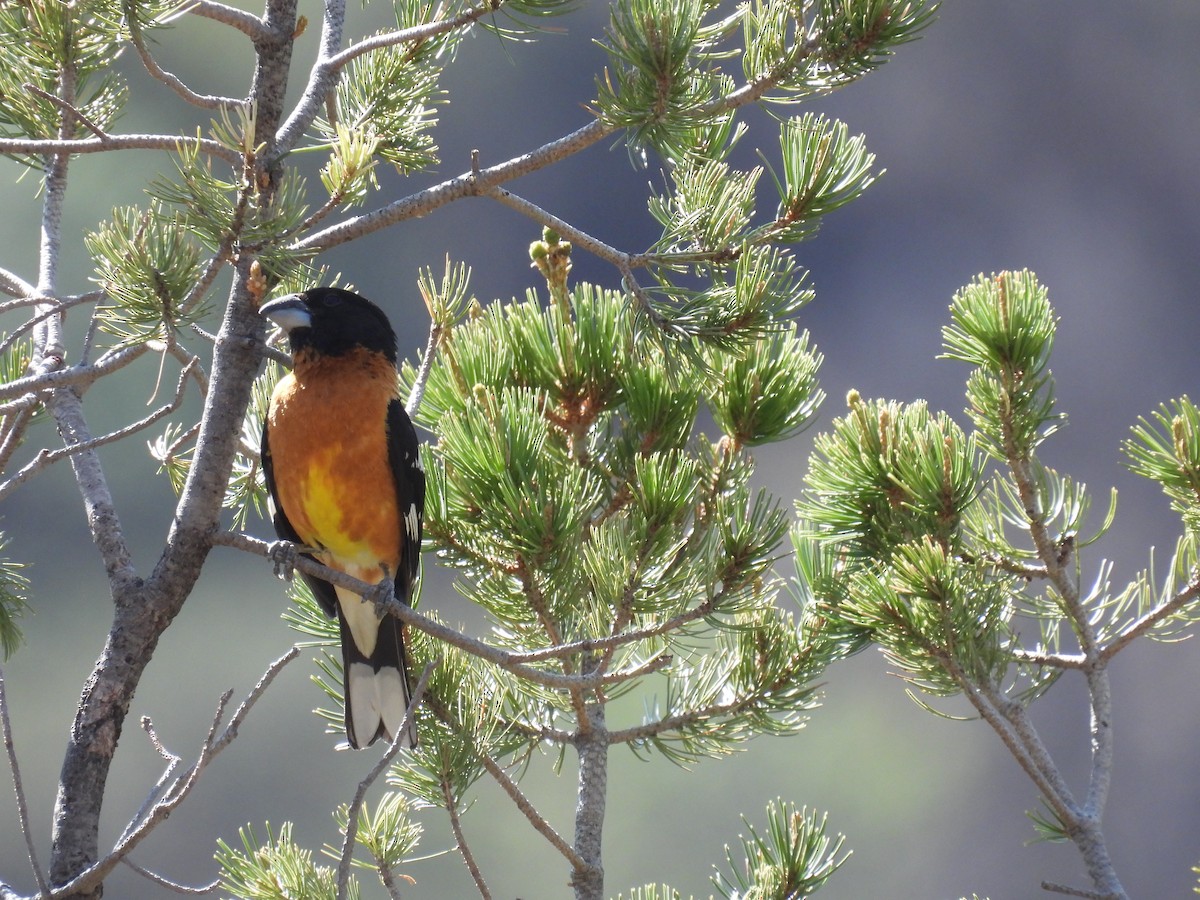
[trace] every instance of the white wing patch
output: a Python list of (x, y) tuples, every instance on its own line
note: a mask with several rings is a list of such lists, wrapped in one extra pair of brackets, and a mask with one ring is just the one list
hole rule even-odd
[(404, 517), (406, 533), (409, 540), (413, 541), (417, 540), (421, 530), (420, 513), (416, 504), (412, 502)]

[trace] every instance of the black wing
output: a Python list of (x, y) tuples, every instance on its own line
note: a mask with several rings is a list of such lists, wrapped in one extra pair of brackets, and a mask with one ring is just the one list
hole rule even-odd
[[(277, 499), (272, 457), (269, 446), (268, 425), (264, 422), (260, 444), (260, 455), (268, 496), (268, 508), (277, 536), (281, 539), (303, 546), (303, 542), (293, 526), (287, 518)], [(331, 618), (337, 618), (337, 598), (333, 585), (324, 580), (300, 573), (324, 611)], [(305, 558), (315, 562), (319, 562), (310, 554), (300, 554)]]
[(389, 461), (395, 484), (400, 523), (404, 536), (400, 568), (395, 577), (395, 592), (397, 599), (406, 604), (410, 602), (415, 581), (419, 572), (422, 538), (426, 482), (419, 455), (419, 444), (415, 429), (401, 402), (396, 398), (388, 404), (387, 426)]

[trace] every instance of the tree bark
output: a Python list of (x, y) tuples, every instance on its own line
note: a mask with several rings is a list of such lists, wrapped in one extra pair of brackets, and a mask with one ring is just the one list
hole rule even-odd
[[(51, 883), (59, 886), (77, 877), (98, 860), (99, 822), (109, 771), (134, 692), (163, 632), (178, 614), (198, 578), (219, 521), (225, 490), (237, 449), (241, 423), (260, 364), (264, 326), (257, 312), (257, 297), (249, 288), (252, 255), (239, 255), (234, 282), (216, 344), (212, 372), (193, 463), (178, 504), (162, 555), (150, 577), (143, 582), (127, 563), (114, 565), (121, 555), (105, 552), (121, 533), (95, 453), (72, 456), (95, 540), (105, 559), (115, 613), (105, 646), (82, 692), (62, 766), (54, 816), (50, 870)], [(257, 103), (255, 144), (270, 146), (281, 118), (296, 24), (296, 0), (271, 0), (265, 20), (270, 35), (256, 40), (257, 64), (251, 96)], [(62, 422), (74, 416), (83, 421), (78, 395), (69, 394), (56, 403), (56, 417)], [(257, 180), (250, 189), (268, 190), (277, 180), (278, 169)], [(75, 897), (90, 900), (102, 896), (102, 883), (80, 890)]]

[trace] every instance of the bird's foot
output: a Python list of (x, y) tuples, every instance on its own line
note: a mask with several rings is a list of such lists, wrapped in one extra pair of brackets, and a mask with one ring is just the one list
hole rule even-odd
[(269, 544), (267, 550), (267, 557), (272, 563), (273, 571), (276, 577), (289, 582), (293, 579), (296, 562), (301, 551), (297, 544), (286, 540), (277, 540)]
[(382, 618), (390, 614), (389, 607), (395, 598), (394, 583), (391, 578), (385, 577), (363, 596), (363, 600), (373, 604), (377, 615)]

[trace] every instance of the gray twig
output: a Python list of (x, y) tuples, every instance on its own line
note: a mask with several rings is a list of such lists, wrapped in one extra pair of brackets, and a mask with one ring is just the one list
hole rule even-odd
[(404, 718), (384, 755), (358, 785), (347, 811), (347, 824), (337, 872), (337, 899), (345, 900), (353, 852), (355, 847), (358, 823), (358, 816), (368, 790), (392, 762), (400, 750), (403, 737), (408, 733), (410, 724), (424, 694), (433, 671), (441, 661), (440, 656), (426, 665), (412, 693)]
[(27, 803), (16, 754), (8, 706), (3, 669), (0, 665), (0, 727), (15, 792), (20, 829), (26, 844), (27, 855), (41, 893), (45, 894), (49, 892), (47, 880), (38, 859), (29, 824)]

